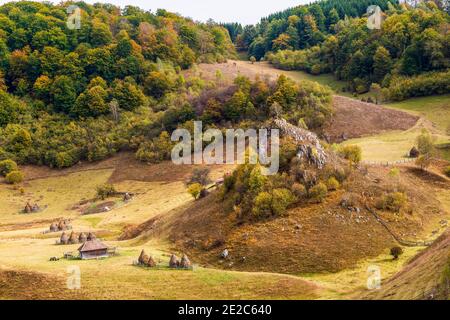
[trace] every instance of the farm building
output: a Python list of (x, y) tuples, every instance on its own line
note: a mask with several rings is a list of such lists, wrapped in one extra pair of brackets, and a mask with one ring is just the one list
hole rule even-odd
[(108, 257), (108, 247), (105, 245), (100, 241), (96, 239), (92, 239), (94, 240), (89, 240), (83, 243), (78, 250), (80, 254), (80, 258), (83, 259), (93, 259), (105, 257)]

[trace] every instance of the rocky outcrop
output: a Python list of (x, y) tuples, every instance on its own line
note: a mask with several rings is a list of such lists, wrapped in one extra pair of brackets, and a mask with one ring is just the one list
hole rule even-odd
[(298, 144), (298, 148), (297, 157), (303, 160), (307, 161), (311, 164), (316, 166), (318, 169), (322, 169), (325, 165), (327, 161), (327, 155), (316, 134), (307, 130), (300, 128), (289, 123), (284, 119), (275, 119), (274, 122), (276, 126), (280, 129), (283, 135), (291, 137)]

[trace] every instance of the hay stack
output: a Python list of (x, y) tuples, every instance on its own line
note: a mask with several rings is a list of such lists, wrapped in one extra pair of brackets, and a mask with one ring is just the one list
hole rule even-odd
[(60, 244), (68, 244), (69, 238), (65, 232), (63, 232), (60, 239)]
[(419, 150), (414, 146), (410, 151), (409, 153), (409, 157), (412, 158), (418, 158), (420, 154)]
[(180, 263), (178, 257), (174, 254), (172, 254), (169, 262), (169, 267), (171, 268), (175, 268), (179, 267)]
[(66, 223), (65, 220), (61, 220), (60, 222), (59, 220), (58, 226), (58, 230), (63, 231), (67, 229)]
[(187, 269), (188, 268), (191, 266), (191, 263), (188, 257), (186, 256), (188, 255), (183, 254), (182, 259), (181, 257), (180, 267), (183, 268)]
[(152, 256), (149, 256), (147, 263), (147, 266), (150, 267), (154, 267), (156, 266), (156, 262), (154, 260)]
[(78, 243), (78, 238), (74, 232), (72, 231), (69, 238), (68, 242), (71, 244), (74, 244)]
[(148, 263), (149, 257), (145, 252), (146, 251), (142, 250), (140, 255), (138, 259), (138, 263), (141, 265), (146, 265)]
[(87, 237), (85, 233), (81, 232), (79, 235), (78, 239), (79, 243), (83, 243), (87, 241)]
[(58, 224), (55, 222), (53, 222), (50, 226), (50, 232), (56, 232), (60, 229), (58, 229)]
[(94, 234), (90, 232), (89, 233), (87, 237), (88, 242), (89, 241), (97, 239), (96, 238), (95, 234)]
[(30, 204), (28, 203), (30, 202), (27, 202), (25, 207), (24, 210), (25, 213), (30, 213), (32, 212), (32, 208)]

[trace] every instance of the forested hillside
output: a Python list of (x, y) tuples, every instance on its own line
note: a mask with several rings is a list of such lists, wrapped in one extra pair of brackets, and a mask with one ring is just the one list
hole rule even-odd
[[(380, 96), (383, 87), (383, 98), (387, 100), (401, 100), (411, 97), (447, 93), (450, 89), (448, 69), (450, 65), (450, 42), (448, 4), (444, 1), (430, 1), (422, 3), (415, 7), (393, 1), (356, 1), (324, 0), (308, 5), (289, 9), (262, 19), (258, 25), (241, 28), (235, 24), (226, 25), (235, 40), (236, 46), (241, 50), (247, 50), (249, 55), (257, 59), (265, 58), (278, 68), (289, 70), (301, 70), (316, 75), (326, 73), (334, 73), (337, 79), (349, 81), (348, 92), (364, 93), (370, 90)], [(367, 10), (370, 5), (378, 5), (383, 10), (381, 29), (368, 29), (367, 24)]]
[(219, 62), (235, 55), (234, 48), (226, 30), (215, 24), (200, 24), (163, 10), (153, 13), (129, 6), (123, 9), (107, 4), (88, 5), (82, 2), (73, 3), (81, 9), (80, 28), (68, 28), (66, 22), (69, 16), (66, 11), (70, 3), (54, 4), (24, 1), (5, 4), (0, 7), (0, 159), (11, 158), (17, 161), (63, 167), (72, 165), (82, 159), (97, 160), (124, 148), (138, 149), (147, 134), (147, 139), (161, 132), (161, 122), (157, 131), (150, 130), (158, 110), (163, 112), (171, 105), (183, 105), (186, 96), (202, 88), (200, 79), (187, 85), (180, 72), (197, 62)]
[(302, 50), (280, 50), (276, 52), (267, 54), (268, 60), (279, 68), (291, 70), (302, 70), (312, 74), (333, 73), (338, 79), (349, 81), (349, 90), (354, 92), (361, 93), (367, 92), (372, 86), (372, 91), (379, 91), (381, 87), (386, 88), (383, 93), (384, 98), (390, 100), (401, 100), (411, 97), (445, 93), (450, 91), (450, 78), (448, 70), (450, 63), (450, 51), (449, 14), (439, 9), (434, 3), (430, 2), (417, 8), (407, 7), (396, 8), (392, 7), (385, 13), (385, 19), (380, 30), (370, 30), (367, 26), (367, 18), (357, 18), (341, 20), (337, 23), (334, 29), (334, 34), (327, 36), (325, 40), (319, 44)]
[(55, 5), (32, 2), (17, 2), (0, 6), (0, 85), (0, 161), (5, 159), (60, 168), (72, 166), (80, 161), (97, 161), (122, 150), (134, 150), (138, 159), (147, 162), (157, 162), (169, 159), (173, 145), (170, 139), (170, 132), (180, 126), (191, 129), (193, 120), (202, 120), (206, 125), (223, 127), (242, 122), (263, 122), (275, 114), (282, 115), (295, 124), (301, 123), (312, 129), (320, 127), (332, 114), (330, 91), (312, 82), (300, 86), (283, 76), (276, 83), (260, 79), (254, 81), (242, 76), (237, 77), (232, 85), (222, 85), (220, 72), (216, 73), (216, 81), (208, 81), (198, 76), (184, 77), (181, 71), (198, 62), (215, 63), (235, 56), (235, 51), (226, 29), (216, 23), (200, 24), (162, 10), (155, 14), (132, 7), (126, 7), (122, 10), (111, 5), (76, 3), (81, 9), (81, 28), (72, 30), (66, 27), (66, 4)]
[[(334, 29), (338, 21), (346, 17), (359, 17), (365, 14), (369, 5), (376, 5), (380, 6), (382, 10), (387, 10), (390, 2), (386, 0), (323, 0), (314, 2), (309, 5), (302, 5), (269, 15), (270, 16), (261, 19), (260, 23), (243, 27), (237, 23), (224, 24), (236, 45), (239, 50), (248, 50), (249, 55), (261, 59), (267, 52), (288, 49), (296, 50), (306, 48), (315, 45), (324, 41), (327, 35), (335, 32)], [(397, 0), (393, 0), (392, 3), (397, 3)]]

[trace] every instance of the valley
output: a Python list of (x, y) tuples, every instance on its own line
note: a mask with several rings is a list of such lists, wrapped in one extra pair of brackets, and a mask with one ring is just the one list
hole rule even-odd
[[(396, 242), (368, 211), (356, 216), (338, 208), (344, 192), (338, 192), (320, 206), (307, 206), (292, 210), (287, 218), (237, 228), (233, 227), (233, 219), (222, 214), (215, 195), (196, 203), (186, 192), (184, 183), (195, 166), (175, 166), (168, 162), (150, 165), (135, 160), (131, 154), (121, 153), (109, 159), (98, 162), (81, 164), (67, 169), (58, 170), (35, 166), (23, 166), (22, 170), (28, 178), (23, 185), (24, 193), (2, 184), (0, 188), (0, 201), (4, 204), (0, 220), (0, 284), (7, 289), (2, 291), (0, 298), (117, 299), (215, 299), (342, 299), (375, 297), (365, 290), (368, 266), (377, 265), (382, 271), (382, 283), (386, 282), (425, 247), (404, 247), (404, 253), (398, 261), (390, 261), (388, 249)], [(341, 127), (351, 139), (343, 144), (358, 144), (362, 146), (364, 160), (391, 161), (402, 159), (423, 125), (435, 131), (444, 142), (449, 137), (442, 134), (442, 127), (432, 122), (433, 118), (402, 105), (386, 108), (335, 95), (334, 100), (336, 114), (329, 129), (339, 133)], [(450, 181), (430, 187), (427, 180), (423, 180), (424, 192), (435, 195), (434, 200), (412, 219), (390, 223), (403, 238), (422, 240), (434, 239), (445, 230), (439, 222), (450, 220)], [(119, 255), (102, 261), (47, 261), (52, 256), (60, 256), (67, 251), (75, 251), (79, 245), (69, 245), (63, 248), (54, 244), (61, 234), (42, 234), (51, 222), (62, 218), (70, 219), (74, 230), (94, 233), (108, 244), (119, 248)], [(95, 187), (107, 182), (113, 183), (116, 189), (137, 194), (131, 202), (104, 213), (82, 215), (74, 204), (95, 197)], [(251, 77), (276, 77), (280, 72), (266, 64), (254, 65), (240, 60), (216, 65), (199, 65), (197, 70), (207, 80), (219, 69), (225, 76), (223, 81), (232, 82), (234, 76), (241, 74)], [(194, 271), (144, 270), (131, 265), (142, 248), (151, 253), (159, 262), (166, 264), (172, 252), (187, 252), (195, 266)], [(211, 243), (220, 238), (233, 255), (246, 258), (245, 262), (234, 260), (225, 264), (218, 258), (224, 244), (211, 251), (203, 248), (202, 240)], [(74, 264), (80, 266), (82, 290), (66, 290), (67, 267)], [(19, 213), (27, 200), (47, 207), (41, 213), (26, 215)], [(232, 171), (233, 166), (211, 166), (211, 177), (215, 180)], [(414, 164), (401, 166), (401, 179), (421, 180), (411, 170)], [(385, 179), (389, 170), (375, 167), (368, 170), (371, 176)], [(148, 229), (146, 222), (155, 218), (159, 227)], [(397, 297), (410, 298), (424, 288), (417, 284), (417, 292)], [(349, 118), (356, 127), (354, 132), (349, 131)], [(35, 289), (31, 294), (27, 288), (30, 281)], [(192, 240), (200, 243), (200, 247), (191, 247)], [(411, 115), (390, 109), (411, 111)], [(396, 122), (388, 124), (394, 115)], [(14, 272), (14, 282), (8, 280)], [(447, 96), (438, 101), (449, 101)]]
[[(233, 23), (202, 22), (160, 9), (154, 12), (130, 6), (79, 3), (80, 27), (68, 28), (65, 3), (11, 2), (0, 5), (0, 300), (441, 300), (449, 300), (450, 266), (450, 111), (448, 39), (450, 17), (439, 1), (413, 6), (385, 0), (376, 0), (385, 12), (383, 26), (374, 30), (368, 27), (367, 5), (373, 3), (365, 0), (324, 0), (274, 13), (253, 26)], [(268, 176), (264, 167), (274, 164), (262, 161), (268, 148), (277, 169)], [(219, 143), (230, 130), (232, 150)], [(199, 157), (203, 164), (190, 164)]]

